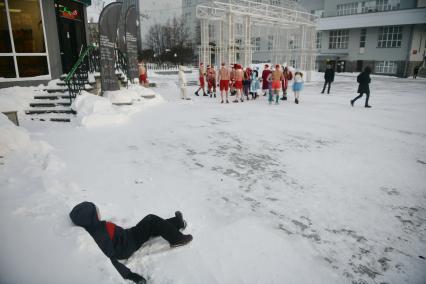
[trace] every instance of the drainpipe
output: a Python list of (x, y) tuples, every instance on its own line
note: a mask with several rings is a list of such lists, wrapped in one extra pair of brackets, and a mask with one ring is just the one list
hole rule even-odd
[(411, 51), (412, 49), (413, 39), (414, 29), (414, 25), (411, 25), (409, 39), (409, 46), (407, 54), (406, 63), (405, 61), (405, 66), (403, 74), (403, 77), (406, 78), (408, 77), (408, 68), (410, 60)]

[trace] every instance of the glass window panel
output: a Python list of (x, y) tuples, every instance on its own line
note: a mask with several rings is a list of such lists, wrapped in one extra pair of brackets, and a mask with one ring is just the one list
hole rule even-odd
[(0, 0), (0, 49), (0, 53), (10, 53), (12, 52), (12, 48), (10, 38), (9, 29), (7, 19), (6, 9), (5, 2), (4, 0)]
[(0, 56), (0, 78), (15, 78), (16, 76), (14, 61), (12, 56)]
[(17, 53), (45, 53), (45, 46), (43, 32), (43, 24), (41, 15), (39, 2), (38, 0), (34, 1), (9, 0), (9, 9), (13, 34), (15, 49)]
[(17, 56), (17, 60), (19, 73), (20, 77), (29, 77), (46, 75), (50, 74), (48, 72), (47, 57), (45, 56)]

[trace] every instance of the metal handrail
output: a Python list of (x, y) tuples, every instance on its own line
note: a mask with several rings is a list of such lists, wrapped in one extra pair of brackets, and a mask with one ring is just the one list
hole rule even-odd
[(68, 83), (72, 77), (75, 73), (78, 67), (80, 66), (84, 59), (90, 51), (96, 47), (95, 45), (89, 45), (80, 56), (76, 62), (71, 69), (64, 81), (66, 82), (64, 83)]

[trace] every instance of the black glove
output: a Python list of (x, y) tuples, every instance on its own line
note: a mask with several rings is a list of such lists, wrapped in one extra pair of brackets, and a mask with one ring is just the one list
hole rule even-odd
[(128, 279), (138, 284), (145, 284), (147, 283), (145, 278), (144, 278), (138, 274), (134, 273), (131, 273), (128, 277)]

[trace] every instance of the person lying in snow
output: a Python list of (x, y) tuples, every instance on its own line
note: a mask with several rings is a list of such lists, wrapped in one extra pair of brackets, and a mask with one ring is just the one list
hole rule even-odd
[(155, 215), (150, 214), (145, 217), (135, 226), (128, 229), (124, 229), (110, 222), (101, 221), (98, 209), (95, 204), (88, 202), (82, 202), (74, 207), (69, 215), (73, 223), (78, 226), (82, 227), (90, 234), (104, 254), (109, 257), (113, 265), (124, 279), (127, 279), (139, 284), (145, 284), (146, 280), (141, 275), (134, 273), (117, 260), (127, 259), (147, 241), (152, 237), (160, 236), (169, 242), (171, 247), (175, 247), (184, 245), (190, 242), (193, 238), (191, 234), (185, 235), (178, 230), (185, 229), (186, 225), (181, 212), (175, 212), (175, 217), (165, 220)]

